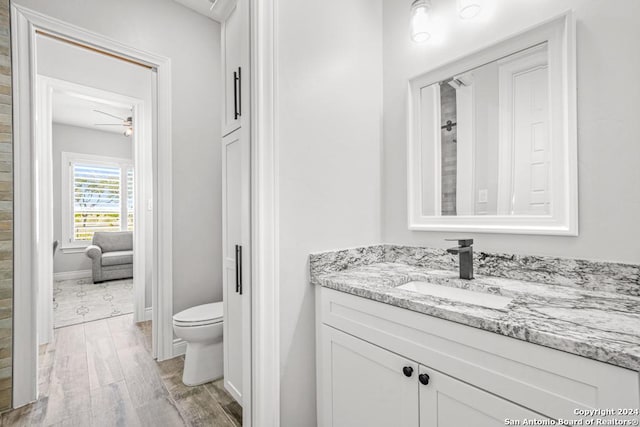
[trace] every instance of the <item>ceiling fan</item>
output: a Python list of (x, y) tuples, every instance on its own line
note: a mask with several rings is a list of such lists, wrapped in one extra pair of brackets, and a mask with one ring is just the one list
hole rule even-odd
[(92, 110), (95, 112), (106, 115), (121, 121), (121, 123), (95, 123), (94, 126), (121, 126), (126, 127), (123, 134), (128, 137), (133, 134), (133, 121), (132, 116), (126, 117), (127, 118), (117, 116), (103, 111), (97, 110)]

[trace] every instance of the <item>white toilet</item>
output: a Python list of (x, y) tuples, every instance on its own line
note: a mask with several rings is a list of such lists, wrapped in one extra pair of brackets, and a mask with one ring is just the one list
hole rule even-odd
[(183, 375), (183, 383), (188, 386), (195, 386), (221, 378), (223, 374), (223, 302), (216, 302), (192, 307), (173, 315), (173, 324), (175, 335), (185, 341), (187, 345)]

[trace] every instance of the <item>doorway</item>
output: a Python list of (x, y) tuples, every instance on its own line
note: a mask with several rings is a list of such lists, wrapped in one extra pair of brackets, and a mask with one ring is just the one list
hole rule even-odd
[[(20, 195), (15, 201), (15, 298), (14, 355), (14, 381), (13, 406), (18, 407), (37, 399), (38, 343), (50, 341), (53, 328), (53, 235), (52, 146), (42, 141), (51, 141), (53, 96), (57, 93), (64, 93), (109, 106), (130, 109), (134, 127), (132, 156), (135, 175), (132, 184), (134, 198), (133, 277), (132, 289), (136, 293), (134, 311), (137, 322), (152, 317), (152, 356), (161, 361), (173, 357), (172, 315), (171, 234), (171, 211), (170, 64), (168, 59), (129, 48), (102, 37), (13, 5), (12, 10), (12, 36), (15, 104), (14, 127), (15, 194)], [(148, 96), (139, 96), (136, 79), (101, 66), (94, 66), (89, 72), (81, 67), (74, 67), (71, 58), (89, 54), (100, 60), (135, 67), (148, 77)], [(108, 73), (120, 87), (102, 86), (86, 79), (96, 79)], [(56, 54), (56, 49), (66, 49), (64, 64)], [(150, 300), (153, 311), (145, 314), (145, 300)], [(46, 69), (47, 64), (58, 66), (58, 70)], [(72, 210), (76, 208), (71, 202), (67, 209)], [(73, 222), (76, 212), (67, 218)], [(40, 310), (48, 305), (52, 310)], [(134, 86), (129, 92), (126, 85)]]
[(153, 242), (153, 218), (144, 201), (152, 199), (153, 174), (151, 158), (152, 130), (153, 71), (70, 44), (40, 32), (35, 38), (37, 60), (34, 92), (36, 119), (34, 138), (35, 187), (34, 193), (37, 209), (35, 228), (37, 236), (36, 278), (38, 339), (38, 346), (52, 342), (54, 327), (63, 327), (134, 312), (134, 322), (145, 321), (145, 296), (152, 287), (147, 242)]
[[(136, 228), (136, 204), (134, 156), (135, 130), (145, 128), (145, 123), (133, 123), (134, 114), (140, 116), (129, 99), (114, 93), (109, 93), (109, 99), (92, 88), (76, 85), (71, 91), (68, 83), (40, 76), (39, 89), (51, 94), (50, 101), (45, 101), (43, 118), (51, 117), (50, 132), (42, 136), (49, 139), (41, 142), (51, 147), (52, 175), (53, 268), (52, 299), (41, 299), (37, 314), (46, 321), (48, 311), (53, 311), (53, 329), (133, 313), (135, 321), (150, 320), (151, 305), (145, 294), (145, 276), (133, 275), (141, 267), (133, 265), (146, 257), (142, 252), (133, 250), (134, 233), (145, 233)], [(39, 332), (40, 345), (50, 334), (51, 325), (43, 325), (44, 329)], [(50, 282), (42, 280), (39, 286), (48, 288)], [(41, 295), (49, 294), (50, 290), (39, 288)]]

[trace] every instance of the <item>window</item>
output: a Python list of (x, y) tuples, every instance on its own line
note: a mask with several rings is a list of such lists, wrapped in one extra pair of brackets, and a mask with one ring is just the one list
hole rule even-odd
[(62, 191), (63, 246), (71, 247), (78, 246), (85, 246), (90, 243), (96, 231), (132, 231), (134, 224), (134, 200), (133, 196), (134, 176), (133, 167), (130, 160), (71, 153), (62, 153), (62, 163), (63, 167), (62, 180), (62, 188), (68, 191)]

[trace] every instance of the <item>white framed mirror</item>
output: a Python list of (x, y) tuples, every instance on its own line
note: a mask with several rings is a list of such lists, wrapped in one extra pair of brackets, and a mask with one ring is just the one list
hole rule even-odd
[(409, 81), (408, 160), (408, 212), (409, 230), (451, 231), (557, 235), (578, 235), (575, 27), (571, 11), (560, 16), (510, 38), (416, 77)]

